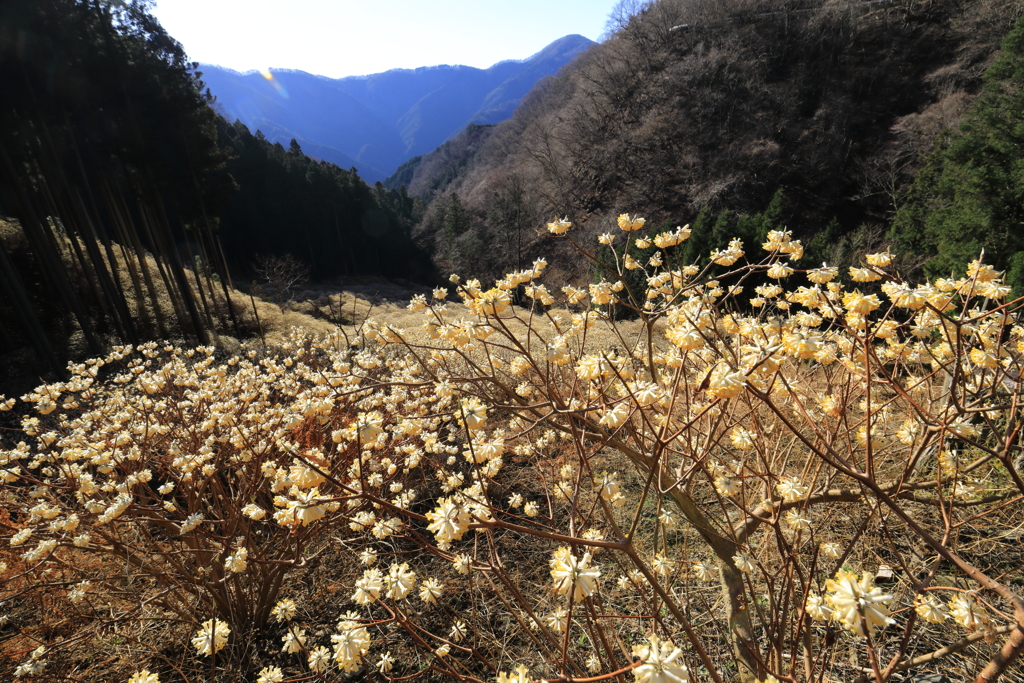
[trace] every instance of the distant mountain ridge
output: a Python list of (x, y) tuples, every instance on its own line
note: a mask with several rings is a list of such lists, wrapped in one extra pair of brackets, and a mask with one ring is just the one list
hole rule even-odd
[(409, 158), (429, 152), (471, 123), (492, 124), (507, 119), (538, 80), (554, 74), (594, 43), (581, 35), (569, 35), (555, 41), (528, 59), (503, 61), (486, 69), (447, 65), (393, 70), (377, 74), (333, 79), (296, 70), (271, 70), (272, 80), (257, 71), (241, 73), (213, 65), (201, 65), (202, 77), (230, 122), (239, 119), (254, 132), (259, 128), (268, 139), (286, 145), (294, 137), (306, 153), (347, 168), (355, 166), (369, 184), (385, 178)]

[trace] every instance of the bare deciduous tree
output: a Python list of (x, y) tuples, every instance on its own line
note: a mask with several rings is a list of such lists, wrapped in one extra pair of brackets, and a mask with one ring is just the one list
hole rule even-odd
[(632, 17), (640, 13), (651, 4), (650, 0), (619, 0), (612, 9), (607, 19), (605, 26), (605, 30), (602, 40), (607, 39), (617, 32), (627, 27)]
[(286, 299), (294, 288), (308, 281), (310, 272), (309, 267), (302, 261), (291, 254), (282, 255), (261, 255), (256, 257), (254, 269), (274, 290), (277, 303), (283, 311)]

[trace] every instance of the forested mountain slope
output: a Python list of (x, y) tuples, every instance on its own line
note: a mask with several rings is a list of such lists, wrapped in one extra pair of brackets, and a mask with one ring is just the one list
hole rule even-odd
[(231, 282), (249, 282), (258, 256), (293, 254), (319, 279), (340, 275), (437, 278), (409, 235), (422, 206), (401, 191), (367, 186), (356, 173), (305, 155), (298, 142), (285, 146), (218, 117), (212, 98), (182, 48), (150, 14), (147, 0), (109, 3), (86, 0), (8, 0), (0, 4), (0, 182), (0, 304), (0, 367), (32, 377), (50, 371), (62, 377), (69, 358), (103, 354), (111, 345), (174, 338), (208, 344), (220, 334), (239, 336), (256, 332), (232, 300)]
[(393, 70), (373, 75), (332, 79), (295, 70), (273, 70), (269, 77), (256, 71), (243, 74), (212, 65), (202, 65), (203, 77), (230, 121), (240, 120), (252, 130), (261, 130), (269, 141), (286, 144), (294, 137), (308, 153), (346, 168), (356, 166), (364, 179), (371, 183), (384, 178), (410, 157), (428, 152), (471, 123), (495, 123), (509, 117), (522, 99), (538, 80), (555, 73), (593, 43), (583, 36), (571, 35), (559, 39), (528, 59), (503, 61), (486, 69), (447, 65)]
[(230, 126), (223, 121), (218, 130), (219, 138), (228, 153), (227, 169), (240, 187), (228, 200), (222, 209), (219, 234), (233, 272), (248, 273), (259, 255), (291, 253), (310, 267), (313, 278), (320, 279), (344, 275), (371, 275), (429, 281), (435, 277), (424, 254), (416, 249), (410, 237), (411, 227), (422, 206), (402, 190), (385, 190), (379, 182), (371, 189), (357, 174), (333, 164), (309, 158), (295, 140), (287, 149), (238, 123)]
[(985, 75), (984, 89), (959, 126), (944, 132), (901, 202), (889, 234), (899, 252), (926, 258), (925, 269), (931, 278), (946, 277), (984, 252), (984, 262), (1006, 272), (1006, 281), (1017, 296), (1024, 295), (1024, 159), (1024, 20), (1021, 20), (1003, 42), (999, 56)]
[[(508, 122), (463, 136), (424, 158), (409, 178), (411, 193), (426, 192), (433, 202), (417, 233), (444, 269), (500, 272), (526, 257), (545, 254), (573, 277), (589, 276), (570, 256), (536, 243), (536, 229), (553, 215), (566, 216), (591, 236), (609, 229), (620, 212), (643, 214), (654, 227), (692, 222), (703, 209), (718, 233), (728, 234), (743, 215), (762, 212), (777, 193), (776, 220), (807, 241), (829, 225), (828, 239), (820, 239), (807, 256), (843, 260), (861, 244), (884, 235), (900, 197), (941, 131), (958, 123), (979, 92), (986, 67), (1024, 7), (1020, 0), (850, 2), (833, 0), (662, 0), (645, 4), (612, 38), (585, 53), (569, 68), (535, 88)], [(496, 240), (520, 246), (525, 253), (483, 248)]]

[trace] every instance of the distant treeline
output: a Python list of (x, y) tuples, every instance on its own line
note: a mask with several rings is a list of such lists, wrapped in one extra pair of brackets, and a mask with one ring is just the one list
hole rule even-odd
[(225, 204), (220, 215), (220, 233), (233, 268), (243, 273), (257, 254), (290, 253), (310, 264), (315, 278), (343, 275), (376, 275), (428, 280), (431, 276), (429, 258), (412, 243), (411, 228), (423, 210), (423, 201), (408, 196), (404, 186), (387, 191), (379, 181), (371, 189), (357, 174), (356, 169), (344, 170), (333, 164), (314, 160), (304, 154), (295, 140), (287, 151), (280, 143), (270, 143), (258, 130), (254, 135), (240, 121), (231, 126), (223, 122), (217, 130), (228, 156), (227, 170), (240, 188)]

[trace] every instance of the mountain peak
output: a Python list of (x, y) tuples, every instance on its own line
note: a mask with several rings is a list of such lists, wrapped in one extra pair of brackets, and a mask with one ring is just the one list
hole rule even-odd
[(461, 65), (436, 65), (335, 79), (294, 69), (271, 69), (272, 80), (255, 70), (244, 73), (214, 65), (201, 64), (204, 80), (231, 120), (237, 119), (253, 130), (260, 129), (269, 140), (287, 144), (293, 137), (302, 141), (303, 147), (315, 146), (322, 158), (347, 168), (354, 161), (363, 178), (371, 183), (385, 178), (410, 157), (431, 151), (471, 123), (496, 123), (509, 117), (536, 81), (555, 73), (594, 43), (581, 35), (567, 35), (553, 42), (526, 59), (501, 61), (485, 69)]

